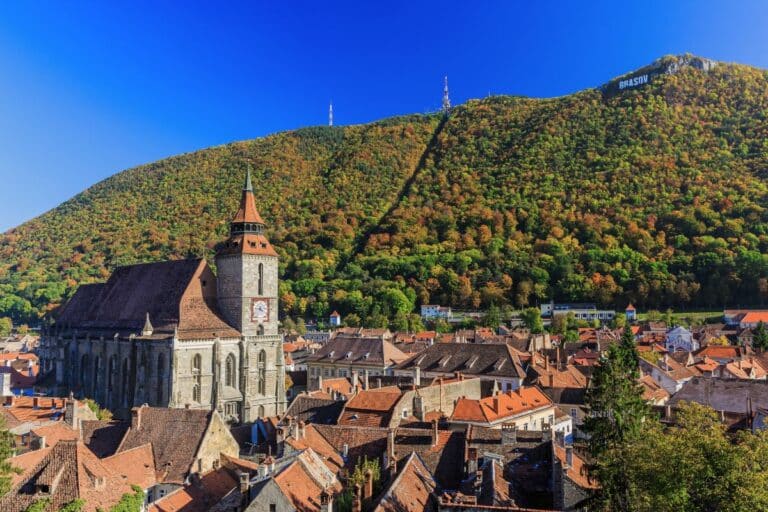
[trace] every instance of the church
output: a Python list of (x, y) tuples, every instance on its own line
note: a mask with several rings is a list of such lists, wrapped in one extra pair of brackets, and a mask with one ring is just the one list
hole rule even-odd
[(239, 208), (230, 224), (230, 234), (215, 256), (216, 276), (204, 259), (191, 259), (132, 265), (116, 268), (106, 283), (82, 285), (62, 309), (55, 323), (43, 332), (40, 344), (41, 372), (49, 372), (57, 391), (92, 398), (118, 416), (125, 416), (131, 407), (147, 404), (151, 406), (218, 410), (229, 422), (250, 421), (260, 417), (282, 414), (285, 409), (285, 371), (281, 336), (278, 332), (278, 255), (264, 234), (265, 224), (257, 210), (249, 171), (243, 189)]

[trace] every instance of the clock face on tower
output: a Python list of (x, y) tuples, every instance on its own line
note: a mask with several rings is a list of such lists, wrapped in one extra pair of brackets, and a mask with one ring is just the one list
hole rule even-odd
[(253, 298), (251, 304), (251, 320), (259, 322), (265, 322), (269, 320), (269, 303), (267, 299), (261, 298)]

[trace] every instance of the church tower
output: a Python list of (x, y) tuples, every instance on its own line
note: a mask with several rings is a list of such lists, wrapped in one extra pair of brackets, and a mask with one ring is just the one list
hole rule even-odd
[(256, 208), (250, 171), (248, 171), (238, 211), (230, 224), (230, 236), (216, 255), (218, 295), (219, 307), (228, 322), (242, 333), (245, 337), (264, 335), (276, 336), (278, 332), (278, 255), (263, 233), (265, 224)]

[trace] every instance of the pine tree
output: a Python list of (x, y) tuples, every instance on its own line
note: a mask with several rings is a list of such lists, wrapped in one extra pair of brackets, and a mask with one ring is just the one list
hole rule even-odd
[(648, 416), (649, 407), (642, 397), (642, 389), (637, 381), (639, 374), (638, 355), (633, 334), (627, 325), (619, 343), (611, 346), (601, 359), (593, 374), (586, 400), (589, 412), (584, 425), (585, 430), (590, 436), (588, 445), (592, 461), (590, 470), (600, 483), (601, 488), (596, 499), (608, 509), (627, 511), (633, 510), (633, 488), (627, 484), (630, 461), (626, 457), (625, 450), (642, 431), (644, 419)]
[(768, 349), (768, 330), (765, 325), (761, 320), (754, 329), (753, 335), (753, 339), (752, 346), (756, 349), (762, 351)]

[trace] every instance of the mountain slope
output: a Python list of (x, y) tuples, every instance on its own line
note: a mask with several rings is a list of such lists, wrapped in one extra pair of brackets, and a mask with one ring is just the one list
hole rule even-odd
[[(595, 89), (551, 100), (501, 96), (473, 101), (455, 108), (444, 124), (439, 116), (408, 116), (362, 126), (306, 129), (199, 151), (119, 173), (37, 218), (3, 235), (0, 241), (0, 314), (29, 321), (56, 305), (79, 283), (103, 279), (114, 265), (213, 252), (215, 243), (223, 239), (246, 165), (254, 169), (262, 214), (269, 224), (269, 236), (281, 252), (285, 281), (281, 288), (285, 313), (326, 315), (330, 308), (364, 317), (372, 324), (402, 323), (405, 312), (418, 303), (436, 302), (471, 308), (499, 304), (527, 305), (549, 297), (623, 305), (629, 300), (648, 307), (761, 303), (768, 295), (768, 223), (765, 175), (768, 164), (768, 80), (765, 71), (738, 65), (701, 66), (699, 59), (670, 57)], [(647, 81), (621, 89), (620, 81), (645, 76)]]

